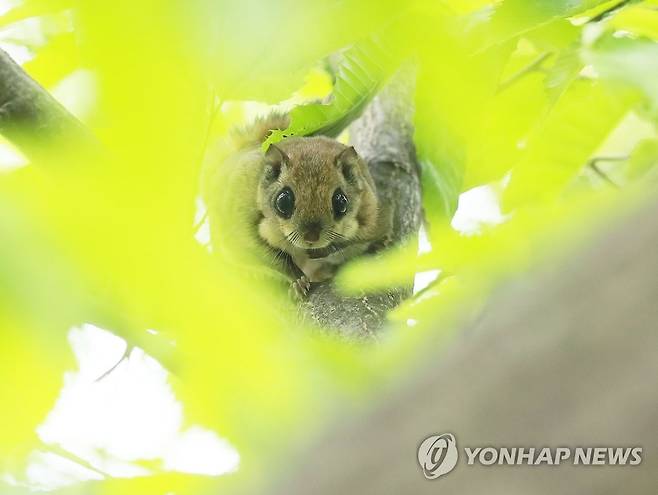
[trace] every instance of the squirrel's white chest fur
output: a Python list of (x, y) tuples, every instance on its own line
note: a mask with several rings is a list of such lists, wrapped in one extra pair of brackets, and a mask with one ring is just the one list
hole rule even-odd
[(310, 258), (307, 252), (301, 249), (292, 249), (289, 252), (294, 262), (304, 273), (310, 282), (323, 282), (333, 277), (339, 267), (350, 259), (363, 253), (369, 246), (365, 243), (357, 243), (344, 247), (340, 250), (321, 258)]
[(304, 273), (310, 282), (321, 282), (330, 279), (334, 274), (338, 266), (345, 261), (341, 253), (334, 253), (326, 257), (311, 259), (305, 252), (300, 250), (299, 253), (292, 254), (293, 261)]

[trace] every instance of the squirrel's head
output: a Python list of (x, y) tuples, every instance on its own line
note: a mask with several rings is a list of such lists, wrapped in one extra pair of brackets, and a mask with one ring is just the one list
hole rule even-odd
[(258, 193), (258, 201), (263, 217), (259, 225), (259, 233), (272, 245), (282, 247), (288, 244), (300, 249), (311, 250), (347, 244), (356, 240), (365, 232), (373, 228), (377, 220), (377, 201), (367, 166), (359, 157), (353, 147), (348, 147), (334, 140), (323, 137), (307, 137), (303, 138), (291, 138), (270, 147), (264, 155), (264, 165)]

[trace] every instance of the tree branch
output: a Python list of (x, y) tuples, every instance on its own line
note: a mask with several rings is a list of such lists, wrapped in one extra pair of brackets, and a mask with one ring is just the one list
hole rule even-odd
[[(391, 206), (393, 211), (392, 243), (397, 244), (418, 232), (421, 221), (421, 199), (419, 175), (413, 140), (413, 87), (410, 74), (399, 72), (349, 128), (351, 142), (357, 151), (367, 162), (376, 185), (380, 202)], [(374, 339), (385, 321), (387, 312), (411, 295), (413, 279), (408, 286), (359, 297), (345, 297), (338, 294), (331, 282), (314, 285), (307, 301), (300, 303), (300, 314), (302, 318), (352, 339)]]
[(7, 53), (0, 49), (0, 132), (15, 145), (30, 159), (34, 161), (52, 160), (54, 154), (58, 156), (75, 148), (76, 153), (82, 151), (96, 150), (98, 146), (96, 139), (84, 125), (51, 96), (48, 92), (29, 76)]
[[(652, 493), (658, 485), (658, 396), (657, 323), (658, 301), (658, 204), (654, 203), (613, 227), (584, 250), (544, 274), (520, 281), (492, 303), (486, 317), (446, 348), (442, 343), (426, 341), (425, 366), (375, 409), (340, 425), (309, 449), (282, 490), (273, 493), (319, 495), (341, 493), (375, 494), (390, 493), (436, 494), (440, 492), (461, 494)], [(639, 466), (540, 466), (467, 466), (463, 447), (644, 447), (642, 462)], [(427, 436), (451, 431), (456, 437), (461, 458), (454, 471), (433, 482), (425, 479), (416, 461), (417, 447)]]
[[(106, 153), (93, 133), (25, 72), (7, 53), (0, 49), (0, 132), (30, 159), (39, 162), (51, 163), (72, 158), (80, 164), (83, 158), (85, 164), (89, 161), (100, 162), (105, 159)], [(109, 310), (93, 296), (87, 300), (86, 313), (77, 320), (71, 321), (69, 325), (77, 325), (87, 321), (111, 331), (126, 340), (128, 346), (127, 352), (134, 347), (140, 347), (157, 360), (170, 371), (174, 369), (171, 346), (160, 337), (150, 335), (143, 331), (139, 333), (126, 321)]]

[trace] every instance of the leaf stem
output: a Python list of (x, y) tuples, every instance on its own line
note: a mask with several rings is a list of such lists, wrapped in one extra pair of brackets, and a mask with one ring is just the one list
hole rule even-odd
[(620, 186), (616, 183), (604, 172), (601, 169), (598, 165), (599, 162), (611, 162), (628, 160), (630, 158), (627, 156), (612, 156), (608, 157), (597, 157), (593, 158), (588, 162), (588, 166), (602, 179), (616, 189), (620, 189)]
[(621, 0), (621, 1), (610, 7), (588, 20), (587, 22), (590, 23), (600, 22), (618, 10), (624, 7), (630, 3), (635, 0)]
[(554, 53), (549, 51), (543, 53), (530, 63), (511, 76), (505, 81), (500, 84), (496, 91), (496, 94), (501, 93), (515, 83), (520, 79), (526, 75), (530, 73), (541, 69), (541, 65)]
[(106, 472), (96, 467), (86, 460), (81, 458), (58, 445), (49, 445), (43, 444), (43, 449), (47, 452), (58, 456), (68, 460), (100, 475), (104, 478), (112, 478), (112, 476)]

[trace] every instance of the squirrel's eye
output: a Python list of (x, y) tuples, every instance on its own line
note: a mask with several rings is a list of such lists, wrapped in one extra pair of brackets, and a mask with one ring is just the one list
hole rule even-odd
[(284, 218), (291, 218), (294, 208), (294, 203), (295, 199), (292, 190), (287, 187), (280, 191), (276, 197), (274, 202), (275, 208), (278, 214)]
[(348, 200), (344, 193), (339, 189), (335, 191), (332, 200), (332, 205), (335, 216), (339, 217), (343, 216), (347, 212)]

